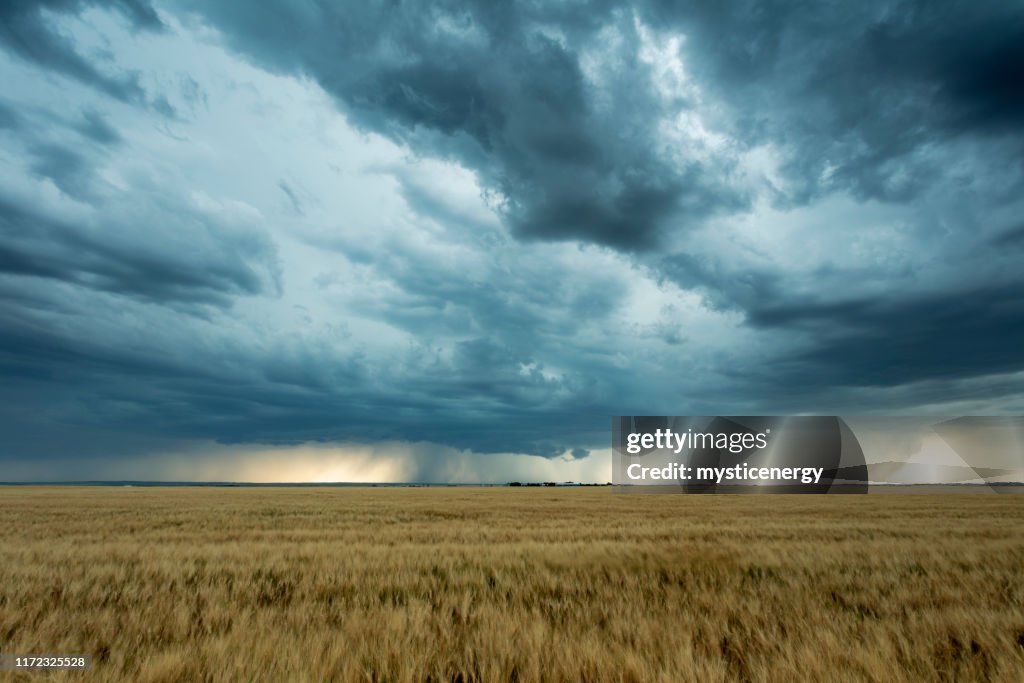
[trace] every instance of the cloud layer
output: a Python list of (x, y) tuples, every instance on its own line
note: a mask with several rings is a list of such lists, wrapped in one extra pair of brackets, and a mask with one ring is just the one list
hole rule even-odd
[(443, 3), (394, 6), (134, 0), (108, 4), (63, 1), (7, 3), (0, 13), (0, 239), (1, 460), (140, 457), (199, 442), (287, 448), (299, 444), (436, 444), (422, 463), (460, 453), (524, 453), (579, 462), (606, 442), (610, 415), (881, 412), (1019, 412), (1024, 405), (1022, 240), (1024, 11), (1007, 3), (860, 3), (855, 6), (698, 3), (684, 10), (668, 3)]

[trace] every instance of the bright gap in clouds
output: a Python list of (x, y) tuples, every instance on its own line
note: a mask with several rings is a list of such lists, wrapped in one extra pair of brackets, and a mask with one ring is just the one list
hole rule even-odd
[(513, 482), (548, 482), (605, 483), (611, 480), (611, 451), (607, 448), (587, 452), (567, 453), (554, 458), (508, 453), (477, 453), (426, 443), (380, 442), (372, 445), (323, 443), (292, 445), (227, 445), (208, 442), (179, 442), (169, 446), (158, 447), (146, 455), (130, 458), (95, 456), (88, 459), (74, 458), (19, 462), (5, 467), (3, 481), (175, 481), (267, 483), (423, 483), (502, 484)]

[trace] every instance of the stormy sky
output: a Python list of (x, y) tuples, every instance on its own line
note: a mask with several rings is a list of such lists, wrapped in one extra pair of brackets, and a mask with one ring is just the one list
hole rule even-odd
[(511, 478), (607, 481), (610, 416), (622, 414), (1020, 414), (1024, 401), (1024, 4), (1002, 2), (511, 2), (405, 3), (14, 0), (0, 8), (0, 479), (158, 479), (503, 481)]

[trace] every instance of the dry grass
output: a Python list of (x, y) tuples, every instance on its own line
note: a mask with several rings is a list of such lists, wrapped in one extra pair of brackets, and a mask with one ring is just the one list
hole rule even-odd
[(527, 681), (1024, 681), (1024, 496), (724, 496), (624, 495), (601, 489), (228, 489), (0, 488), (0, 651), (10, 653), (91, 653), (97, 661), (88, 673), (28, 672), (0, 674), (17, 680), (176, 681), (226, 680)]

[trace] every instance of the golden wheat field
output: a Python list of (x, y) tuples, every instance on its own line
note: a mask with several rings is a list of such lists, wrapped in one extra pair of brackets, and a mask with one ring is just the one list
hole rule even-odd
[(83, 653), (95, 657), (88, 672), (4, 671), (4, 680), (175, 681), (995, 681), (1024, 682), (1024, 495), (740, 496), (628, 495), (597, 488), (201, 488), (0, 487), (0, 653)]

